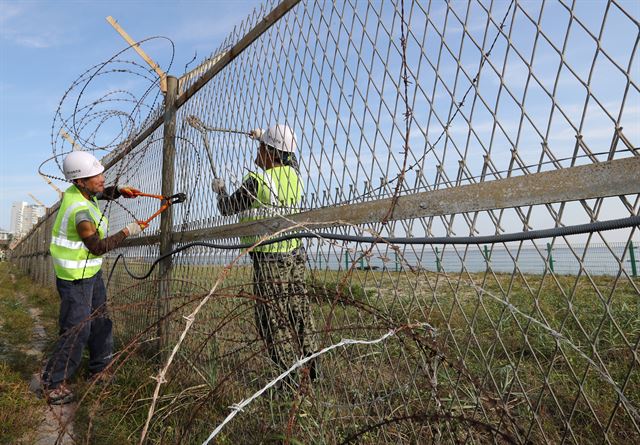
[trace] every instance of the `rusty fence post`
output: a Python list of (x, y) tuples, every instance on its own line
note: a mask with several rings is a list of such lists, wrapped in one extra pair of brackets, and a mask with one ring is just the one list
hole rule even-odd
[[(176, 99), (178, 91), (178, 78), (171, 76), (167, 76), (167, 90), (164, 101), (164, 118), (161, 193), (164, 197), (174, 194), (175, 171), (175, 159), (176, 149), (175, 145), (176, 125)], [(167, 257), (159, 263), (159, 289), (157, 301), (157, 314), (158, 318), (157, 333), (159, 350), (162, 350), (167, 343), (168, 337), (168, 322), (166, 318), (169, 312), (169, 300), (171, 292), (172, 257)], [(172, 240), (173, 228), (173, 209), (170, 207), (160, 215), (160, 256), (165, 255), (173, 249)]]

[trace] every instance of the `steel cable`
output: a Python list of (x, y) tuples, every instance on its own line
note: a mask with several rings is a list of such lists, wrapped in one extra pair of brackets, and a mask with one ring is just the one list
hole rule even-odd
[(155, 259), (146, 273), (142, 275), (136, 275), (130, 271), (126, 263), (126, 259), (123, 254), (119, 254), (112, 265), (107, 283), (109, 283), (119, 260), (122, 259), (124, 268), (129, 276), (138, 280), (143, 280), (149, 277), (155, 268), (162, 260), (192, 247), (203, 247), (226, 250), (246, 249), (256, 246), (262, 246), (293, 239), (321, 238), (330, 240), (366, 243), (377, 243), (409, 245), (413, 244), (426, 245), (464, 245), (491, 244), (575, 235), (627, 228), (640, 226), (640, 214), (630, 217), (570, 226), (486, 236), (436, 237), (382, 237), (351, 235), (332, 233), (301, 232), (288, 234), (276, 237), (257, 243), (247, 243), (229, 244), (205, 242), (193, 242), (185, 244)]

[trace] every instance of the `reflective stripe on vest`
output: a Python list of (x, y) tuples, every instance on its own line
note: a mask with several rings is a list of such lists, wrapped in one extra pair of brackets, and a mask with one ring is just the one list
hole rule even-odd
[[(261, 173), (251, 173), (244, 178), (245, 180), (252, 176), (257, 181), (258, 185), (257, 195), (250, 209), (240, 214), (240, 222), (253, 221), (269, 217), (289, 214), (299, 210), (302, 193), (302, 187), (297, 172), (289, 166), (283, 166), (270, 169)], [(299, 239), (293, 239), (258, 247), (252, 250), (257, 252), (286, 253), (298, 248), (301, 243)], [(254, 236), (241, 237), (241, 243), (253, 244), (262, 237)]]
[(60, 228), (59, 238), (66, 239), (67, 237), (68, 224), (69, 218), (73, 211), (82, 207), (87, 207), (86, 202), (75, 202), (66, 209), (63, 215)]
[(51, 244), (72, 249), (82, 249), (87, 250), (86, 247), (82, 241), (71, 241), (65, 238), (58, 237), (52, 236)]
[(100, 270), (103, 259), (90, 253), (78, 235), (76, 227), (76, 214), (80, 211), (87, 211), (96, 226), (100, 239), (105, 237), (108, 225), (107, 219), (102, 215), (95, 199), (88, 201), (75, 186), (74, 184), (65, 191), (53, 228), (50, 249), (57, 278), (70, 281), (93, 277)]
[(97, 258), (78, 261), (61, 259), (57, 258), (53, 258), (53, 262), (58, 265), (66, 269), (75, 269), (75, 270), (88, 268), (89, 267), (100, 267), (102, 264), (102, 258)]
[(265, 182), (265, 186), (269, 189), (270, 204), (273, 208), (281, 205), (279, 201), (278, 194), (278, 189), (273, 177), (269, 174), (266, 173), (261, 176)]

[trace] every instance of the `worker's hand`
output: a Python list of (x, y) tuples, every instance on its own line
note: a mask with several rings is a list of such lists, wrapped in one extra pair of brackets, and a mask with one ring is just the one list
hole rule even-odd
[(125, 198), (133, 198), (137, 197), (140, 192), (140, 191), (136, 189), (129, 185), (120, 185), (122, 186), (118, 186), (118, 190), (121, 196)]
[(226, 187), (223, 179), (219, 178), (214, 178), (212, 183), (212, 187), (213, 191), (217, 194), (226, 194)]
[(264, 130), (260, 128), (258, 128), (251, 130), (249, 133), (249, 137), (258, 141), (264, 132)]
[(147, 226), (146, 224), (135, 221), (131, 223), (129, 223), (126, 227), (125, 225), (125, 229), (128, 233), (128, 236), (132, 236), (140, 234)]

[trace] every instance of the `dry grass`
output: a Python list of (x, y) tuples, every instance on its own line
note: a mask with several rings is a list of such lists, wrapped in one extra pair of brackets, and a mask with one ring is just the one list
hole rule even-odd
[(29, 279), (21, 274), (9, 263), (3, 262), (0, 265), (0, 444), (14, 444), (21, 440), (29, 441), (28, 437), (40, 423), (41, 413), (45, 406), (43, 401), (37, 399), (28, 389), (28, 383), (32, 373), (38, 371), (40, 364), (39, 358), (25, 352), (31, 348), (34, 322), (27, 309), (36, 302), (41, 309), (41, 320), (49, 330), (55, 325), (55, 297), (51, 291), (33, 285)]
[[(222, 443), (339, 443), (352, 436), (359, 443), (453, 441), (484, 442), (493, 438), (497, 431), (522, 439), (590, 443), (601, 441), (604, 428), (611, 443), (624, 443), (638, 433), (613, 388), (619, 387), (635, 406), (640, 405), (640, 379), (633, 365), (634, 348), (640, 336), (638, 283), (606, 277), (551, 277), (417, 272), (355, 271), (346, 280), (343, 272), (317, 271), (309, 274), (309, 288), (321, 344), (328, 345), (345, 338), (376, 338), (392, 327), (425, 320), (437, 330), (434, 338), (428, 331), (407, 332), (379, 346), (342, 348), (322, 358), (323, 379), (299, 392), (272, 392), (257, 400), (225, 428), (217, 440)], [(255, 332), (249, 268), (244, 265), (235, 270), (197, 320), (163, 390), (149, 438), (155, 443), (201, 442), (229, 412), (227, 407), (249, 396), (276, 375)], [(76, 428), (93, 443), (135, 443), (145, 420), (149, 399), (162, 356), (153, 356), (153, 346), (121, 358), (115, 382), (104, 389), (89, 388)], [(122, 340), (148, 328), (142, 339), (154, 338), (157, 282), (135, 282), (120, 275), (111, 295), (116, 329)], [(164, 327), (175, 334), (183, 329), (183, 318), (206, 292), (221, 268), (201, 266), (179, 269), (171, 286), (173, 297), (161, 304), (173, 311)], [(613, 387), (589, 364), (587, 357), (615, 381)], [(175, 336), (170, 336), (164, 346), (172, 346)]]

